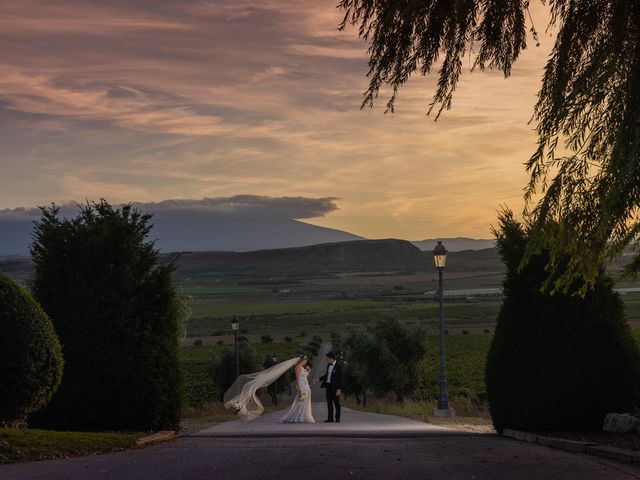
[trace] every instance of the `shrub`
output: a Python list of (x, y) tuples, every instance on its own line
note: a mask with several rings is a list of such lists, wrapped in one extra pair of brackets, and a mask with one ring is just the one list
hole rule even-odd
[[(236, 378), (236, 361), (235, 350), (232, 348), (228, 348), (212, 359), (210, 370), (211, 375), (220, 395), (221, 400), (224, 394), (234, 382)], [(257, 372), (262, 369), (262, 360), (260, 356), (250, 344), (246, 343), (240, 343), (238, 351), (238, 357), (240, 370), (240, 374), (247, 374)]]
[(261, 342), (264, 343), (271, 343), (273, 342), (273, 338), (272, 336), (268, 334), (265, 334), (261, 336)]
[(24, 421), (29, 414), (43, 407), (47, 404), (58, 387), (62, 376), (63, 362), (60, 343), (49, 318), (27, 291), (20, 287), (5, 275), (0, 274), (0, 366), (0, 424), (9, 425)]
[(463, 330), (462, 333), (464, 335), (468, 335), (469, 333), (469, 331), (467, 330)]
[(222, 340), (218, 340), (216, 343), (221, 346), (225, 344), (224, 340), (220, 339)]
[(293, 341), (293, 338), (290, 336), (285, 336), (284, 339), (284, 341), (289, 343)]
[(249, 344), (250, 342), (249, 338), (245, 336), (238, 336), (237, 339), (238, 343), (244, 343)]
[(47, 428), (85, 430), (151, 430), (177, 427), (181, 403), (178, 360), (178, 343), (185, 300), (172, 281), (173, 263), (160, 264), (159, 253), (147, 238), (151, 230), (150, 215), (141, 213), (128, 204), (117, 209), (103, 201), (81, 207), (77, 218), (65, 219), (59, 218), (59, 208), (54, 206), (42, 210), (42, 217), (36, 224), (31, 251), (34, 269), (33, 282), (34, 295), (51, 318), (61, 340), (65, 357), (65, 371), (60, 387), (47, 407), (32, 418), (32, 424)]
[(200, 339), (198, 339), (193, 342), (194, 347), (195, 346), (202, 346), (203, 344), (202, 340)]
[(493, 423), (498, 431), (508, 428), (528, 430), (575, 429), (601, 429), (606, 413), (632, 411), (637, 404), (640, 381), (640, 353), (625, 320), (621, 300), (613, 290), (611, 279), (602, 272), (594, 286), (583, 298), (559, 292), (552, 295), (540, 290), (547, 277), (548, 254), (544, 251), (531, 257), (526, 265), (520, 267), (529, 235), (528, 228), (515, 221), (509, 211), (500, 216), (500, 231), (495, 231), (499, 252), (508, 270), (504, 283), (505, 298), (500, 311), (486, 366), (486, 384)]
[(306, 352), (311, 354), (307, 356), (313, 357), (317, 356), (319, 353), (319, 348), (316, 344), (310, 343), (310, 344), (305, 346), (305, 348)]

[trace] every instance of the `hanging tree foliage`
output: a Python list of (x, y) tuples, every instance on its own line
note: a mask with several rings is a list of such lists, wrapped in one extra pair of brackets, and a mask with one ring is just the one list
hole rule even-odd
[[(538, 146), (526, 165), (531, 178), (526, 190), (527, 212), (536, 225), (529, 247), (529, 257), (543, 250), (549, 250), (549, 267), (554, 287), (565, 291), (578, 279), (586, 279), (583, 289), (594, 284), (602, 262), (619, 255), (624, 247), (633, 242), (638, 247), (640, 191), (639, 143), (640, 139), (640, 3), (634, 0), (541, 0), (551, 9), (550, 26), (558, 31), (555, 44), (546, 66), (533, 118), (538, 136)], [(369, 86), (362, 106), (372, 106), (383, 84), (390, 86), (392, 91), (386, 111), (393, 111), (398, 90), (415, 72), (428, 76), (437, 65), (439, 80), (429, 110), (438, 116), (451, 106), (452, 96), (462, 71), (462, 60), (467, 54), (474, 57), (473, 67), (498, 69), (508, 76), (521, 51), (527, 47), (527, 28), (537, 37), (529, 15), (529, 0), (343, 0), (338, 4), (345, 14), (342, 29), (349, 24), (358, 25), (360, 36), (369, 42)], [(627, 270), (634, 275), (640, 268), (640, 254), (636, 254)], [(559, 261), (568, 255), (571, 259), (568, 265)], [(558, 277), (560, 263), (566, 270)]]

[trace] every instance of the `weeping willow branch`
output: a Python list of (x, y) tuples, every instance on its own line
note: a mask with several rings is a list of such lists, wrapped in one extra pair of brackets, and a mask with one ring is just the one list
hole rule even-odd
[[(525, 191), (526, 213), (535, 228), (530, 241), (529, 255), (543, 248), (551, 251), (549, 269), (554, 289), (567, 290), (579, 281), (583, 292), (592, 285), (602, 264), (620, 254), (628, 244), (636, 245), (639, 231), (640, 179), (639, 147), (640, 139), (640, 3), (636, 0), (547, 0), (551, 13), (550, 23), (558, 32), (551, 55), (546, 65), (533, 119), (538, 137), (538, 146), (526, 164), (530, 179)], [(345, 14), (341, 29), (350, 24), (358, 26), (360, 36), (369, 42), (369, 86), (364, 96), (362, 107), (373, 106), (383, 85), (390, 86), (392, 91), (385, 111), (393, 112), (399, 89), (415, 74), (430, 75), (439, 63), (438, 82), (428, 111), (437, 117), (452, 106), (453, 95), (462, 71), (462, 59), (477, 45), (473, 68), (500, 70), (507, 77), (522, 50), (527, 47), (527, 22), (537, 44), (537, 32), (531, 20), (528, 0), (343, 0), (338, 4)], [(634, 274), (640, 267), (640, 253), (628, 266), (628, 272)], [(568, 256), (572, 258), (560, 273), (555, 259)]]

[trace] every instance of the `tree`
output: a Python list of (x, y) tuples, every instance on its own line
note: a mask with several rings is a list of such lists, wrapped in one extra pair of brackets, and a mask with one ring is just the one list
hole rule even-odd
[(417, 379), (420, 362), (424, 359), (426, 352), (426, 333), (423, 329), (416, 327), (407, 327), (394, 318), (388, 318), (379, 321), (367, 329), (353, 330), (344, 344), (347, 352), (347, 360), (351, 374), (364, 391), (370, 388), (377, 394), (383, 394), (389, 392), (394, 392), (399, 402), (403, 402), (405, 397), (414, 393), (418, 385)]
[(511, 211), (501, 213), (499, 230), (495, 231), (499, 252), (508, 270), (504, 283), (505, 299), (498, 315), (496, 328), (486, 365), (486, 383), (491, 415), (496, 429), (501, 432), (504, 428), (535, 430), (600, 429), (608, 412), (634, 411), (640, 399), (640, 352), (624, 316), (623, 304), (618, 294), (612, 290), (612, 280), (601, 270), (594, 287), (581, 299), (570, 292), (551, 294), (540, 289), (548, 274), (544, 269), (549, 259), (545, 252), (531, 258), (527, 265), (521, 268), (521, 261), (526, 249), (530, 226), (524, 226), (514, 220)]
[(59, 389), (47, 408), (33, 417), (33, 423), (43, 427), (85, 430), (148, 430), (177, 427), (181, 401), (177, 353), (181, 319), (185, 314), (185, 307), (172, 279), (173, 262), (161, 264), (158, 251), (147, 238), (152, 228), (150, 215), (141, 213), (129, 205), (116, 208), (103, 201), (79, 207), (78, 217), (68, 219), (60, 218), (58, 207), (42, 208), (42, 218), (36, 222), (31, 251), (33, 262), (32, 290), (50, 317), (60, 337), (66, 361), (65, 372)]
[(38, 304), (27, 291), (20, 287), (7, 276), (0, 273), (0, 425), (11, 425), (24, 421), (28, 415), (46, 405), (58, 387), (63, 373), (63, 358), (60, 343), (50, 320)]
[[(637, 207), (640, 199), (640, 2), (625, 0), (548, 0), (551, 10), (550, 27), (558, 27), (555, 45), (546, 66), (534, 114), (539, 145), (526, 165), (531, 180), (526, 190), (527, 212), (535, 219), (525, 260), (545, 250), (549, 253), (549, 270), (557, 289), (567, 291), (577, 280), (585, 281), (581, 294), (596, 283), (602, 263), (619, 255), (626, 245), (637, 240), (640, 229)], [(349, 24), (359, 25), (359, 35), (369, 42), (369, 86), (362, 106), (372, 106), (383, 84), (391, 85), (392, 93), (386, 111), (393, 111), (399, 88), (415, 73), (429, 75), (442, 57), (438, 83), (429, 112), (435, 109), (437, 116), (450, 107), (465, 55), (474, 56), (473, 68), (500, 69), (507, 78), (527, 42), (529, 0), (481, 0), (462, 2), (431, 0), (341, 0), (339, 6), (346, 13), (341, 28)], [(628, 266), (629, 273), (640, 269), (639, 252)], [(537, 203), (533, 201), (537, 193), (543, 194)], [(535, 26), (528, 25), (537, 39)]]

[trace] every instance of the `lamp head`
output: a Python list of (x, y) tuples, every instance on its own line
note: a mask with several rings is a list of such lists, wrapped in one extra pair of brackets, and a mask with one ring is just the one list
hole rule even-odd
[(442, 241), (438, 241), (433, 251), (435, 267), (442, 270), (445, 267), (447, 255), (448, 252), (445, 247), (442, 243)]

